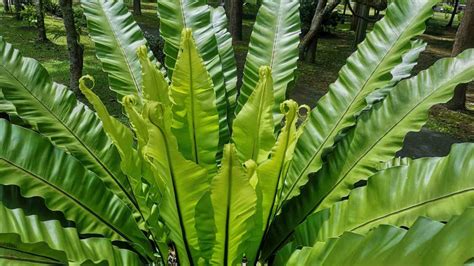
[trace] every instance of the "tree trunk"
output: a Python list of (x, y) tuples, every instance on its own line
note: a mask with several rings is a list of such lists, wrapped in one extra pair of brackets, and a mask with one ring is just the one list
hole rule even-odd
[(44, 22), (44, 9), (43, 0), (36, 0), (36, 9), (37, 21), (38, 37), (38, 41), (42, 42), (46, 42), (48, 40), (46, 34), (46, 30)]
[(141, 1), (139, 0), (133, 0), (133, 11), (135, 15), (140, 15), (142, 14), (141, 9)]
[(359, 4), (358, 13), (356, 14), (360, 17), (357, 17), (357, 22), (356, 26), (355, 39), (353, 47), (355, 49), (359, 43), (360, 43), (365, 39), (368, 23), (366, 20), (361, 18), (361, 17), (366, 18), (368, 18), (369, 14), (370, 8), (369, 6), (363, 4)]
[(9, 4), (8, 0), (3, 0), (4, 11), (7, 12), (11, 11), (10, 10)]
[(448, 21), (447, 27), (451, 27), (453, 23), (455, 16), (456, 15), (459, 4), (459, 0), (455, 0), (454, 4), (454, 8), (452, 13), (451, 16), (449, 23)]
[(63, 19), (66, 32), (68, 52), (69, 52), (70, 68), (70, 89), (74, 91), (76, 94), (80, 94), (78, 83), (79, 80), (82, 75), (83, 65), (83, 48), (81, 44), (80, 45), (79, 35), (77, 32), (74, 21), (74, 15), (72, 5), (72, 0), (60, 0), (59, 2), (61, 10), (63, 15)]
[[(351, 31), (355, 31), (357, 27), (357, 24), (359, 19), (355, 14), (358, 14), (359, 13), (360, 5), (360, 4), (356, 2), (355, 5), (354, 9), (355, 15), (354, 13), (352, 17), (352, 20), (350, 29)], [(350, 5), (350, 2), (349, 3)]]
[[(299, 60), (305, 60), (309, 47), (312, 43), (315, 44), (313, 39), (316, 39), (320, 29), (321, 29), (324, 12), (324, 9), (327, 3), (327, 0), (319, 0), (314, 14), (311, 23), (310, 28), (303, 38), (300, 43), (299, 50)], [(313, 44), (313, 50), (318, 49)], [(309, 57), (306, 61), (311, 61)]]
[(242, 28), (243, 6), (243, 0), (230, 0), (229, 21), (229, 30), (232, 36), (234, 42), (235, 41), (241, 41), (242, 39)]
[(302, 40), (299, 47), (299, 59), (303, 61), (306, 57), (306, 61), (310, 62), (314, 62), (314, 58), (316, 53), (317, 47), (317, 41), (322, 25), (324, 17), (328, 14), (333, 11), (336, 6), (342, 1), (340, 0), (319, 0), (316, 9), (315, 13), (312, 19), (309, 31), (305, 35)]
[(230, 20), (230, 18), (231, 12), (230, 14), (231, 6), (231, 0), (223, 0), (224, 8), (227, 18)]
[(20, 15), (21, 8), (21, 4), (20, 0), (14, 0), (15, 2), (14, 1), (15, 6), (15, 10), (16, 18), (17, 20), (21, 20), (21, 13)]
[[(458, 30), (456, 34), (455, 41), (452, 52), (452, 57), (457, 55), (466, 49), (470, 48), (474, 48), (474, 0), (468, 0), (465, 7), (464, 15)], [(465, 110), (467, 84), (457, 86), (455, 90), (453, 98), (447, 104), (450, 109), (457, 110)]]

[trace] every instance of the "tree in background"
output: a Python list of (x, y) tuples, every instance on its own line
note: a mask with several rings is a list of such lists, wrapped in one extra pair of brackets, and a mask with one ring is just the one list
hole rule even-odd
[(454, 0), (454, 4), (450, 19), (447, 25), (447, 27), (451, 27), (453, 23), (455, 17), (457, 13), (459, 4), (459, 0)]
[[(388, 7), (388, 0), (357, 0), (354, 8), (350, 5), (349, 1), (346, 1), (348, 7), (353, 15), (351, 25), (351, 30), (355, 31), (355, 39), (353, 45), (353, 49), (356, 49), (357, 45), (362, 42), (365, 38), (367, 31), (368, 23), (374, 23), (381, 19), (380, 12)], [(370, 10), (372, 7), (374, 10), (374, 15), (371, 19), (370, 14)]]
[(69, 52), (70, 84), (70, 89), (74, 91), (75, 93), (79, 93), (79, 80), (82, 75), (83, 65), (83, 48), (80, 42), (80, 36), (76, 28), (74, 18), (74, 13), (72, 5), (72, 0), (59, 0), (59, 2), (63, 18), (66, 33), (68, 52)]
[(9, 1), (7, 0), (3, 0), (3, 4), (4, 10), (5, 12), (9, 12), (10, 10)]
[(21, 20), (21, 13), (20, 15), (21, 8), (21, 4), (20, 0), (14, 0), (15, 8), (15, 12), (16, 18), (17, 20)]
[(300, 44), (299, 51), (299, 60), (305, 60), (309, 62), (314, 62), (317, 46), (317, 41), (319, 36), (319, 32), (322, 27), (323, 19), (326, 14), (330, 14), (334, 9), (342, 0), (319, 0), (317, 4), (315, 12), (313, 16), (309, 30), (304, 36)]
[(36, 6), (36, 11), (37, 21), (36, 21), (38, 32), (38, 41), (43, 42), (49, 41), (48, 40), (46, 34), (46, 30), (44, 22), (44, 0), (36, 0), (35, 4)]
[(135, 15), (140, 15), (142, 14), (141, 9), (141, 1), (139, 0), (133, 0), (133, 11)]
[(243, 0), (230, 0), (225, 2), (229, 4), (229, 6), (226, 6), (228, 16), (229, 20), (229, 30), (232, 36), (234, 42), (237, 41), (241, 41), (242, 39), (242, 29), (243, 7)]
[(355, 50), (358, 44), (362, 42), (365, 39), (369, 20), (370, 7), (367, 4), (363, 3), (359, 3), (356, 10), (354, 14), (354, 20), (352, 25), (354, 26), (355, 35), (355, 39), (353, 45), (353, 49)]
[[(459, 54), (463, 51), (469, 48), (474, 48), (474, 0), (468, 0), (465, 7), (464, 15), (456, 35), (454, 46), (453, 44), (452, 56), (455, 56)], [(464, 84), (457, 87), (454, 94), (452, 100), (448, 104), (448, 108), (456, 110), (461, 110), (465, 109), (466, 98), (467, 84)]]
[(351, 31), (355, 31), (357, 27), (358, 21), (358, 19), (357, 14), (359, 13), (360, 5), (356, 2), (355, 1), (354, 8), (352, 8), (350, 1), (344, 1), (348, 4), (347, 5), (351, 11), (352, 12), (352, 16), (350, 29)]

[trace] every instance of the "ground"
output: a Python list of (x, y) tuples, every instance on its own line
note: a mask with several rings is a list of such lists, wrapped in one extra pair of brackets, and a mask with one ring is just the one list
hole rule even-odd
[[(299, 62), (294, 86), (290, 92), (290, 97), (302, 103), (314, 106), (318, 99), (326, 92), (329, 85), (336, 80), (338, 71), (345, 63), (346, 58), (352, 53), (352, 42), (354, 35), (349, 29), (349, 24), (345, 23), (333, 30), (331, 34), (323, 36), (319, 42), (316, 62), (312, 64)], [(49, 38), (52, 42), (46, 44), (36, 43), (36, 30), (25, 22), (19, 22), (10, 14), (0, 13), (0, 35), (17, 48), (26, 56), (34, 58), (41, 62), (50, 73), (54, 81), (61, 83), (68, 84), (68, 59), (64, 29), (61, 19), (50, 16), (47, 16), (45, 21)], [(474, 141), (474, 112), (454, 112), (440, 105), (432, 108), (425, 130), (441, 132), (450, 135), (454, 141)], [(440, 58), (449, 56), (454, 39), (456, 28), (445, 28), (446, 21), (443, 14), (438, 14), (429, 21), (427, 31), (422, 37), (428, 44), (427, 50), (421, 55), (420, 60), (415, 72), (425, 69)], [(81, 35), (81, 42), (85, 47), (84, 74), (89, 74), (94, 76), (96, 80), (96, 91), (108, 107), (110, 112), (118, 117), (121, 113), (120, 107), (111, 91), (107, 89), (107, 76), (101, 71), (100, 62), (95, 58), (94, 46), (84, 29)], [(156, 15), (156, 3), (143, 3), (143, 15), (134, 17), (141, 27), (150, 36), (158, 34), (159, 21)], [(240, 71), (245, 61), (247, 46), (253, 21), (249, 19), (244, 21), (244, 41), (240, 42), (235, 46), (236, 56)]]

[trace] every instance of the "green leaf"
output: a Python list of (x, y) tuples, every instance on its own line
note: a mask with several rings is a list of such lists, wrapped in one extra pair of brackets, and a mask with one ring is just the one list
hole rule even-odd
[(224, 155), (221, 167), (218, 174), (213, 179), (211, 185), (211, 197), (216, 227), (216, 242), (213, 249), (213, 258), (212, 263), (219, 265), (235, 265), (240, 264), (244, 255), (254, 252), (249, 245), (249, 241), (257, 229), (257, 233), (261, 228), (255, 228), (254, 217), (256, 209), (257, 196), (249, 181), (249, 177), (246, 173), (239, 160), (234, 147), (232, 144), (227, 144), (224, 148)]
[(7, 100), (5, 98), (1, 89), (0, 90), (0, 112), (4, 112), (8, 114), (15, 114), (16, 112), (15, 108), (13, 104)]
[(425, 218), (419, 218), (411, 228), (407, 230), (389, 225), (382, 225), (370, 232), (365, 236), (347, 232), (338, 238), (330, 239), (326, 242), (319, 242), (311, 247), (306, 247), (295, 252), (286, 265), (416, 265), (462, 265), (474, 256), (474, 241), (472, 237), (474, 230), (472, 223), (474, 219), (474, 208), (468, 208), (459, 216), (454, 218), (445, 224)]
[[(130, 183), (132, 187), (132, 195), (138, 204), (138, 210), (144, 221), (150, 216), (150, 210), (142, 190), (142, 160), (138, 155), (137, 150), (133, 148), (134, 142), (134, 135), (130, 129), (108, 113), (107, 109), (97, 95), (93, 93), (91, 89), (94, 85), (94, 79), (89, 75), (82, 77), (79, 81), (79, 87), (81, 91), (87, 99), (93, 106), (102, 122), (105, 131), (111, 139), (120, 154), (121, 160), (121, 168), (124, 174), (127, 175), (127, 179)], [(85, 84), (87, 79), (92, 82), (91, 88), (90, 88)]]
[(162, 73), (159, 63), (155, 63), (151, 61), (148, 55), (148, 50), (146, 46), (142, 45), (137, 52), (138, 57), (140, 61), (142, 72), (142, 86), (144, 98), (151, 101), (157, 101), (169, 106), (170, 105), (169, 92), (169, 82), (166, 78), (164, 73)]
[(282, 116), (279, 109), (280, 105), (286, 98), (286, 92), (290, 83), (294, 78), (294, 72), (297, 66), (299, 37), (301, 32), (299, 14), (299, 1), (293, 0), (278, 0), (276, 1), (264, 0), (262, 5), (259, 9), (250, 39), (249, 48), (243, 74), (243, 84), (240, 90), (236, 112), (238, 114), (252, 93), (258, 82), (259, 78), (259, 68), (262, 66), (268, 66), (272, 69), (273, 85), (275, 102), (274, 107), (274, 121), (276, 125), (280, 122)]
[(231, 35), (227, 30), (227, 18), (223, 7), (211, 8), (212, 23), (215, 33), (219, 55), (221, 60), (226, 90), (227, 103), (228, 107), (228, 119), (232, 118), (234, 109), (236, 104), (237, 92), (236, 88), (237, 84), (237, 69), (235, 56), (232, 44), (232, 39)]
[[(87, 20), (87, 25), (89, 33), (95, 45), (97, 58), (102, 62), (103, 69), (108, 75), (110, 88), (120, 97), (131, 94), (136, 95), (141, 95), (141, 86), (142, 80), (139, 59), (138, 61), (137, 51), (139, 47), (147, 43), (138, 25), (134, 20), (126, 5), (121, 0), (117, 1), (93, 0), (82, 0), (81, 5)], [(151, 51), (148, 51), (148, 57), (153, 58)]]
[(383, 163), (380, 163), (377, 167), (377, 171), (385, 170), (385, 169), (402, 166), (405, 165), (409, 165), (412, 160), (411, 158), (405, 157), (397, 157)]
[(447, 221), (454, 215), (459, 215), (467, 207), (474, 205), (474, 180), (473, 176), (474, 170), (474, 144), (455, 144), (448, 156), (440, 158), (425, 158), (414, 160), (408, 165), (401, 166), (381, 171), (369, 178), (367, 186), (355, 189), (349, 193), (349, 200), (337, 202), (330, 209), (326, 209), (309, 216), (295, 231), (295, 238), (298, 245), (311, 246), (318, 241), (324, 242), (333, 237), (339, 237), (344, 231), (351, 231), (357, 233), (365, 233), (379, 224), (391, 224), (397, 226), (411, 226), (418, 216), (425, 216), (438, 220)]
[(273, 83), (271, 75), (271, 68), (262, 66), (259, 71), (260, 79), (255, 89), (252, 93), (241, 111), (237, 116), (233, 123), (233, 135), (232, 139), (235, 144), (237, 152), (241, 161), (243, 162), (251, 159), (259, 164), (267, 159), (275, 142), (273, 115), (273, 106), (274, 102), (273, 95)]
[[(134, 155), (136, 151), (133, 147), (134, 137), (131, 130), (119, 121), (108, 113), (107, 109), (100, 99), (92, 90), (95, 84), (94, 80), (91, 76), (87, 75), (79, 79), (79, 87), (81, 91), (87, 99), (93, 106), (97, 113), (97, 115), (100, 119), (104, 128), (104, 130), (111, 139), (118, 151), (122, 159), (121, 166), (123, 172), (130, 177), (137, 177), (140, 173), (138, 162)], [(93, 84), (90, 88), (86, 85), (86, 80), (90, 80)]]
[(0, 242), (0, 265), (11, 265), (16, 266), (25, 265), (25, 266), (33, 264), (36, 265), (51, 265), (66, 264), (67, 260), (64, 258), (63, 260), (59, 260), (59, 258), (65, 257), (64, 253), (53, 250), (43, 244), (24, 244), (15, 242), (8, 240), (4, 240), (6, 243)]
[(411, 47), (402, 57), (402, 62), (393, 68), (390, 73), (392, 78), (383, 88), (377, 89), (371, 93), (366, 97), (367, 106), (365, 109), (370, 109), (374, 103), (383, 100), (394, 86), (400, 81), (411, 76), (411, 72), (416, 65), (420, 54), (426, 49), (427, 43), (423, 41), (419, 40), (411, 41)]
[(138, 145), (138, 150), (142, 151), (149, 139), (148, 128), (144, 119), (141, 114), (137, 111), (135, 107), (137, 103), (136, 97), (132, 95), (128, 96), (125, 96), (122, 101), (122, 104), (130, 121), (131, 126), (135, 133), (137, 139)]
[(230, 132), (230, 119), (227, 118), (232, 116), (232, 114), (227, 114), (228, 102), (232, 95), (226, 95), (226, 86), (224, 82), (223, 66), (218, 48), (218, 44), (212, 22), (211, 10), (206, 1), (202, 0), (178, 0), (174, 1), (158, 0), (158, 10), (160, 18), (160, 31), (161, 35), (165, 41), (164, 51), (165, 55), (165, 64), (167, 68), (169, 77), (173, 77), (180, 48), (183, 29), (191, 29), (197, 49), (212, 80), (213, 86), (215, 93), (215, 102), (219, 115), (219, 157), (224, 145), (229, 142)]
[[(2, 248), (10, 251), (2, 256), (0, 252), (0, 258), (5, 258), (12, 250), (19, 251), (15, 256), (19, 261), (30, 261), (35, 258), (37, 263), (47, 263), (62, 264), (75, 263), (79, 264), (92, 262), (96, 264), (105, 262), (111, 265), (141, 265), (138, 255), (128, 250), (114, 247), (109, 239), (96, 237), (81, 239), (77, 231), (74, 227), (68, 227), (64, 228), (58, 220), (40, 220), (38, 216), (34, 215), (26, 215), (22, 209), (8, 209), (0, 201), (0, 217), (2, 217), (2, 225), (0, 228), (0, 249)], [(13, 260), (12, 259), (7, 257), (7, 261)]]
[[(256, 222), (263, 227), (261, 229), (261, 234), (256, 235), (257, 242), (258, 246), (262, 240), (262, 234), (266, 232), (276, 213), (276, 209), (280, 200), (284, 178), (288, 170), (288, 167), (292, 159), (296, 142), (302, 131), (302, 127), (298, 128), (296, 125), (300, 116), (299, 112), (301, 108), (308, 109), (308, 107), (303, 105), (300, 108), (297, 103), (291, 100), (282, 102), (281, 111), (285, 116), (285, 125), (282, 129), (279, 135), (276, 143), (272, 150), (270, 158), (257, 167), (257, 182), (256, 189), (258, 197), (257, 206), (257, 212), (261, 221)], [(254, 254), (250, 254), (249, 258), (252, 259)], [(301, 125), (304, 126), (304, 120)]]
[(13, 185), (3, 185), (3, 183), (0, 187), (0, 200), (3, 205), (10, 209), (22, 209), (29, 215), (37, 215), (40, 220), (59, 220), (64, 227), (73, 225), (73, 223), (65, 218), (63, 212), (53, 211), (49, 210), (46, 206), (44, 199), (40, 197), (36, 197), (26, 198), (21, 195), (20, 187)]
[(191, 34), (191, 30), (185, 29), (181, 38), (182, 44), (181, 43), (182, 50), (178, 56), (178, 58), (170, 89), (170, 95), (172, 100), (173, 122), (173, 133), (179, 141), (179, 148), (184, 157), (209, 170), (211, 173), (217, 171), (216, 160), (216, 155), (218, 150), (219, 130), (218, 114), (215, 103), (215, 99), (212, 82), (202, 60), (199, 55)]
[(285, 125), (281, 131), (271, 153), (270, 158), (257, 167), (257, 178), (258, 176), (257, 190), (261, 190), (261, 194), (264, 222), (265, 227), (274, 218), (269, 215), (274, 214), (279, 203), (280, 198), (285, 175), (286, 175), (290, 163), (293, 157), (293, 154), (296, 142), (302, 131), (302, 127), (297, 128), (300, 108), (307, 108), (307, 106), (303, 106), (299, 107), (297, 103), (291, 100), (288, 100), (281, 104), (281, 111), (285, 116)]
[(110, 140), (105, 133), (99, 120), (89, 108), (76, 100), (74, 94), (65, 87), (52, 82), (48, 73), (36, 60), (22, 57), (20, 53), (0, 37), (0, 86), (6, 98), (15, 105), (18, 115), (24, 120), (35, 127), (39, 132), (50, 139), (54, 144), (70, 153), (80, 161), (87, 169), (92, 171), (100, 177), (114, 193), (129, 204), (133, 203), (133, 198), (130, 194), (129, 184), (120, 169), (120, 156)]
[(171, 1), (160, 1), (157, 1), (160, 21), (160, 34), (165, 41), (164, 51), (165, 55), (165, 65), (167, 69), (169, 77), (172, 77), (175, 67), (181, 43), (181, 35), (184, 28), (191, 28), (195, 31), (204, 25), (196, 24), (200, 19), (205, 18), (207, 14), (206, 2), (201, 0), (192, 2), (187, 0)]
[[(159, 205), (163, 193), (166, 189), (166, 185), (163, 179), (154, 177), (152, 167), (149, 162), (145, 157), (144, 150), (149, 140), (148, 128), (146, 122), (141, 115), (135, 110), (136, 101), (136, 97), (132, 95), (124, 97), (122, 103), (137, 137), (137, 152), (133, 148), (133, 153), (139, 152), (135, 156), (139, 157), (141, 171), (135, 172), (138, 174), (134, 183), (135, 195), (139, 204), (142, 216), (144, 216), (146, 227), (150, 232), (152, 238), (155, 242), (160, 253), (162, 259), (166, 258), (168, 253), (168, 248), (166, 236), (166, 231), (163, 225), (159, 219)], [(146, 89), (144, 89), (145, 100), (148, 98)]]
[(282, 266), (287, 265), (289, 259), (295, 252), (295, 254), (300, 252), (301, 251), (297, 250), (295, 245), (294, 242), (290, 242), (278, 251), (275, 255), (275, 257), (273, 261), (273, 265), (278, 266)]
[[(474, 49), (465, 52), (454, 59), (446, 59), (440, 60), (430, 68), (411, 79), (403, 81), (394, 88), (383, 103), (374, 106), (373, 111), (361, 116), (354, 130), (340, 143), (329, 157), (327, 167), (323, 167), (321, 174), (332, 177), (317, 183), (323, 186), (317, 191), (326, 196), (318, 206), (318, 210), (328, 207), (342, 197), (347, 195), (354, 183), (375, 173), (378, 162), (392, 158), (395, 153), (402, 148), (405, 135), (411, 131), (419, 131), (428, 118), (428, 112), (432, 105), (446, 102), (451, 98), (455, 87), (461, 83), (467, 83), (474, 79)], [(448, 77), (443, 73), (449, 73)]]
[(308, 182), (308, 174), (318, 171), (322, 166), (323, 162), (322, 158), (331, 150), (339, 134), (344, 130), (354, 125), (356, 121), (356, 117), (367, 105), (366, 97), (375, 90), (383, 88), (393, 83), (392, 70), (402, 62), (402, 58), (412, 47), (411, 39), (425, 32), (425, 21), (432, 17), (432, 6), (436, 4), (437, 0), (416, 0), (411, 2), (399, 1), (393, 1), (389, 6), (383, 19), (376, 23), (372, 32), (368, 34), (366, 39), (358, 46), (358, 50), (348, 58), (347, 63), (340, 71), (338, 79), (330, 85), (328, 93), (320, 99), (316, 106), (310, 113), (308, 122), (295, 150), (295, 159), (290, 168), (287, 180), (288, 184), (285, 188), (284, 199), (287, 200), (299, 194), (300, 187)]
[[(0, 87), (0, 113), (4, 113), (8, 115), (8, 119), (12, 122), (19, 125), (23, 125), (28, 127), (28, 124), (21, 120), (16, 111), (16, 109), (14, 105), (6, 99)], [(1, 35), (0, 37), (0, 42), (1, 40)]]
[[(141, 170), (140, 175), (142, 179), (142, 185), (147, 183), (151, 185), (150, 189), (156, 197), (159, 197), (160, 191), (164, 190), (166, 186), (161, 178), (158, 179), (154, 178), (154, 174), (152, 172), (151, 167), (149, 163), (144, 156), (143, 152), (149, 140), (148, 126), (145, 120), (139, 112), (135, 108), (137, 104), (136, 97), (132, 95), (123, 97), (123, 106), (129, 119), (137, 140), (137, 145), (138, 157), (141, 162)], [(155, 201), (153, 204), (149, 206), (151, 208)]]
[(427, 70), (420, 72), (417, 76), (401, 82), (392, 90), (384, 101), (375, 105), (370, 111), (362, 114), (359, 118), (356, 127), (350, 130), (347, 134), (336, 146), (335, 150), (328, 156), (326, 165), (303, 188), (300, 195), (287, 202), (282, 208), (281, 214), (275, 222), (273, 230), (270, 234), (271, 243), (275, 244), (290, 235), (292, 230), (311, 213), (328, 207), (348, 194), (356, 182), (366, 178), (376, 172), (380, 162), (390, 159), (402, 146), (404, 137), (408, 132), (420, 130), (428, 117), (428, 112), (431, 106), (448, 101), (452, 96), (453, 91), (457, 84), (468, 82), (474, 78), (474, 49), (466, 51), (455, 58), (443, 59), (438, 62)]
[(201, 256), (199, 245), (198, 233), (196, 227), (196, 211), (195, 207), (199, 201), (209, 189), (209, 179), (207, 170), (191, 161), (185, 159), (178, 150), (178, 143), (176, 138), (171, 131), (171, 112), (170, 108), (155, 102), (148, 102), (145, 106), (144, 113), (144, 117), (147, 123), (149, 135), (149, 141), (143, 151), (145, 156), (149, 161), (153, 167), (155, 178), (160, 179), (167, 185), (166, 189), (162, 191), (162, 196), (159, 213), (164, 223), (170, 231), (169, 236), (177, 248), (180, 264), (185, 265), (189, 265), (191, 259), (198, 260)]
[(28, 197), (39, 196), (45, 200), (46, 205), (49, 209), (63, 212), (66, 219), (73, 221), (77, 224), (79, 232), (83, 234), (101, 234), (114, 240), (124, 240), (129, 242), (133, 245), (143, 254), (150, 254), (148, 241), (139, 229), (133, 218), (130, 210), (118, 197), (108, 190), (101, 180), (91, 172), (86, 170), (74, 157), (55, 147), (45, 138), (32, 131), (10, 124), (4, 120), (0, 120), (0, 133), (2, 140), (0, 147), (0, 173), (2, 185), (18, 185), (23, 196)]

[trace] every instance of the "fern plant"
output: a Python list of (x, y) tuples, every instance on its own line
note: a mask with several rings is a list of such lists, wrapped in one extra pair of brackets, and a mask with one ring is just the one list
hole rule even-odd
[(112, 90), (116, 92), (126, 118), (126, 124), (109, 114), (106, 107), (93, 92), (94, 78), (87, 75), (80, 80), (80, 89), (95, 111), (78, 101), (66, 87), (53, 82), (45, 69), (34, 59), (22, 57), (19, 51), (0, 38), (0, 108), (9, 118), (0, 120), (0, 184), (2, 199), (0, 203), (0, 263), (89, 264), (132, 265), (138, 264), (225, 265), (267, 263), (278, 265), (329, 264), (464, 264), (474, 257), (474, 159), (474, 144), (456, 144), (447, 157), (415, 159), (393, 158), (407, 132), (419, 130), (426, 121), (429, 108), (450, 98), (456, 85), (474, 79), (474, 50), (468, 50), (454, 58), (443, 59), (414, 77), (410, 74), (426, 44), (414, 39), (423, 32), (436, 0), (393, 1), (384, 17), (350, 57), (326, 95), (312, 109), (285, 98), (287, 88), (294, 78), (299, 37), (298, 0), (264, 0), (252, 32), (241, 88), (237, 98), (235, 61), (224, 10), (211, 8), (203, 1), (158, 1), (161, 34), (165, 41), (165, 67), (158, 64), (130, 13), (121, 1), (89, 0), (82, 2), (90, 34)]

